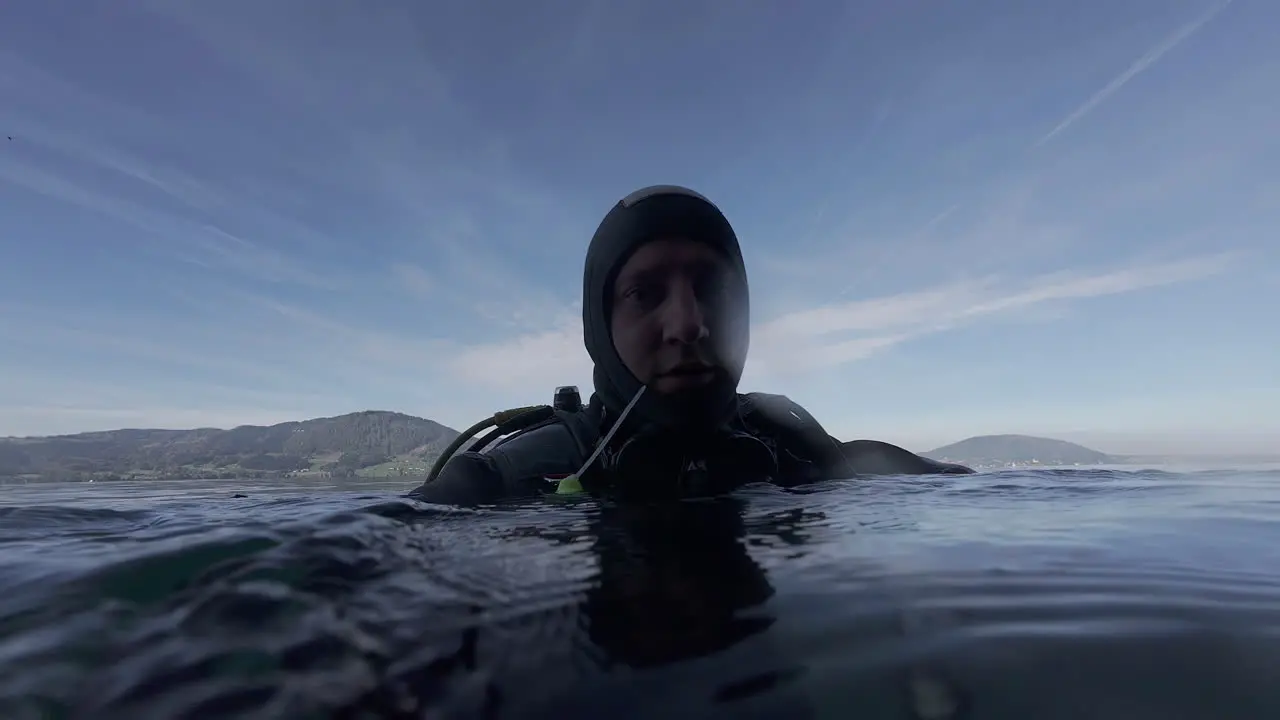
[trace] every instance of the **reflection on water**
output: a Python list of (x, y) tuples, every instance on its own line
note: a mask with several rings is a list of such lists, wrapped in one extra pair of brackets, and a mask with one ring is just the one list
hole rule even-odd
[(847, 481), (793, 492), (753, 487), (730, 499), (655, 506), (615, 506), (562, 501), (466, 511), (400, 501), (401, 486), (200, 483), (21, 485), (0, 490), (0, 718), (271, 717), (401, 718), (732, 717), (773, 718), (1124, 718), (1272, 718), (1280, 710), (1280, 474), (1037, 471), (954, 477)]

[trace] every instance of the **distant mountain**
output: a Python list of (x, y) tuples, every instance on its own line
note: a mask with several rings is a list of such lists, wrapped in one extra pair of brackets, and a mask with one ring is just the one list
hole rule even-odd
[(961, 463), (966, 465), (985, 467), (1015, 465), (1090, 465), (1115, 463), (1117, 459), (1103, 453), (1066, 441), (1022, 435), (991, 435), (973, 437), (926, 452), (925, 456), (938, 460)]
[[(59, 480), (176, 478), (266, 478), (288, 476), (421, 476), (459, 432), (434, 421), (394, 412), (364, 411), (345, 415), (265, 426), (243, 426), (228, 430), (205, 428), (187, 430), (127, 429), (45, 437), (0, 438), (0, 478)], [(1066, 441), (1018, 435), (977, 436), (924, 453), (929, 458), (979, 467), (1034, 464), (1059, 465), (1114, 463), (1122, 460)]]
[(188, 430), (129, 429), (46, 437), (0, 438), (0, 477), (59, 479), (272, 477), (287, 475), (313, 475), (348, 476), (358, 474), (421, 475), (459, 432), (434, 421), (394, 412), (366, 411), (337, 416), (268, 426), (243, 426), (228, 430), (207, 428)]

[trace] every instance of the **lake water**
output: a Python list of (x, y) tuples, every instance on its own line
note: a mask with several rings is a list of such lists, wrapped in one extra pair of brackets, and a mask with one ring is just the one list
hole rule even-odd
[(217, 481), (0, 486), (0, 716), (4, 718), (705, 718), (994, 718), (1014, 720), (1280, 719), (1280, 470), (1260, 470), (1186, 473), (1111, 470), (1011, 471), (947, 478), (879, 478), (833, 483), (796, 492), (754, 487), (729, 500), (629, 508), (560, 500), (475, 511), (450, 510), (401, 500), (405, 484), (309, 485)]

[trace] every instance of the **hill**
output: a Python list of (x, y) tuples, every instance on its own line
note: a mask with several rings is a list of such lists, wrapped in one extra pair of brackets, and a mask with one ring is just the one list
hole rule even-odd
[(228, 430), (208, 428), (185, 430), (128, 429), (46, 437), (0, 438), (0, 477), (76, 480), (98, 479), (274, 477), (313, 474), (336, 476), (422, 474), (459, 432), (439, 423), (395, 412), (365, 411), (338, 416), (266, 426), (243, 426)]
[(1017, 465), (1089, 465), (1115, 463), (1117, 459), (1105, 454), (1077, 444), (1055, 439), (1018, 435), (990, 435), (973, 437), (926, 452), (925, 456), (938, 460), (982, 467)]

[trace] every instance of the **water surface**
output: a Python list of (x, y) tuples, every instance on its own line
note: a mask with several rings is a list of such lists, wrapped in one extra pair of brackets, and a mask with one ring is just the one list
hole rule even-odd
[(831, 483), (797, 492), (751, 487), (732, 499), (649, 507), (614, 507), (587, 501), (549, 501), (467, 511), (401, 500), (403, 483), (175, 482), (5, 485), (0, 496), (0, 718), (557, 718), (742, 717), (777, 718), (1223, 719), (1280, 718), (1280, 472), (1177, 472), (1104, 470), (1009, 471), (945, 478), (875, 478)]

